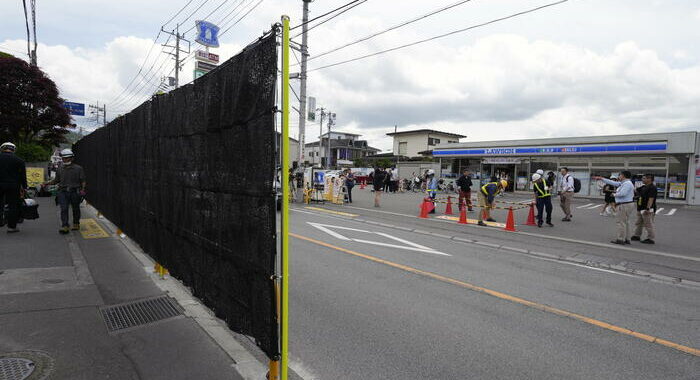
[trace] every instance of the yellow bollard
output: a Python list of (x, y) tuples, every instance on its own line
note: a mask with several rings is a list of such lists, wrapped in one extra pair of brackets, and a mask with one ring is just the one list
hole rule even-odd
[(280, 378), (279, 363), (280, 365), (279, 361), (274, 361), (270, 360), (269, 363), (269, 371), (267, 375), (267, 379), (270, 380), (279, 380)]

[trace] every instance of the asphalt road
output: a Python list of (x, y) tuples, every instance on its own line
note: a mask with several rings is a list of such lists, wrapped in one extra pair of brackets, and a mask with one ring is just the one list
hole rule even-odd
[[(502, 239), (495, 228), (465, 228), (452, 222), (427, 221), (391, 214), (387, 207), (379, 209), (387, 214), (339, 206), (293, 206), (291, 220), (290, 348), (292, 369), (305, 379), (698, 379), (700, 368), (700, 287), (658, 281), (622, 271), (603, 269), (526, 253), (528, 248), (544, 249), (540, 237), (524, 235)], [(588, 254), (611, 258), (620, 252), (596, 246), (588, 246)], [(580, 250), (583, 244), (553, 240), (553, 250)], [(648, 255), (648, 260), (669, 261), (668, 257)], [(632, 250), (620, 254), (644, 255)], [(688, 261), (676, 259), (677, 268)], [(464, 242), (449, 238), (463, 236)]]

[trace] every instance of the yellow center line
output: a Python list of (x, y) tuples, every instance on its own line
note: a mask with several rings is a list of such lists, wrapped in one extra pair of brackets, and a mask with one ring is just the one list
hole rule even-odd
[(386, 265), (409, 272), (461, 287), (532, 308), (546, 312), (570, 318), (605, 329), (661, 345), (696, 356), (700, 356), (700, 349), (682, 345), (663, 339), (631, 330), (561, 309), (556, 308), (510, 295), (440, 275), (393, 262), (333, 245), (307, 237), (295, 234), (290, 232), (290, 236), (332, 249), (378, 263)]
[(354, 214), (343, 212), (331, 210), (326, 209), (317, 207), (303, 207), (306, 209), (324, 212), (332, 214), (354, 217), (359, 216), (356, 214)]

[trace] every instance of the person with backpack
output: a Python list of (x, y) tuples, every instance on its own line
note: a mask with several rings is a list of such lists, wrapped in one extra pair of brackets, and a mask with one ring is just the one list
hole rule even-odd
[(6, 218), (8, 228), (6, 232), (11, 233), (19, 232), (17, 225), (21, 214), (22, 198), (27, 187), (26, 167), (25, 162), (14, 154), (16, 150), (16, 146), (8, 141), (0, 146), (0, 216), (4, 211), (5, 203), (8, 207)]
[(598, 176), (592, 177), (597, 180), (600, 180), (617, 188), (614, 195), (617, 208), (616, 222), (617, 228), (617, 234), (616, 239), (611, 241), (611, 243), (620, 245), (627, 244), (631, 244), (631, 225), (632, 227), (631, 219), (637, 208), (634, 201), (635, 189), (631, 179), (631, 172), (625, 170), (621, 172), (618, 177), (619, 181), (614, 181)]
[(575, 190), (575, 183), (574, 178), (569, 172), (568, 167), (563, 167), (559, 170), (562, 176), (562, 180), (559, 185), (559, 189), (558, 194), (560, 198), (560, 206), (564, 214), (564, 218), (561, 220), (567, 222), (571, 221), (572, 216), (571, 211), (571, 205)]

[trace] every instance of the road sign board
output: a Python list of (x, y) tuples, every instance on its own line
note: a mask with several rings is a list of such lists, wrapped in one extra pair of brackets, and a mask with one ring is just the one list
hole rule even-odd
[(218, 63), (219, 61), (219, 55), (202, 50), (197, 50), (195, 53), (195, 59), (198, 60), (211, 63)]
[(203, 71), (208, 72), (217, 68), (217, 65), (200, 61), (196, 61), (195, 64), (195, 69)]
[(64, 101), (64, 107), (68, 110), (70, 115), (85, 116), (85, 104), (72, 102)]
[(196, 79), (206, 74), (206, 71), (204, 71), (200, 70), (196, 69), (195, 68), (193, 76), (195, 80)]
[(196, 27), (198, 31), (198, 34), (195, 41), (203, 45), (211, 47), (219, 47), (219, 43), (218, 38), (219, 27), (207, 21), (197, 20), (196, 23)]

